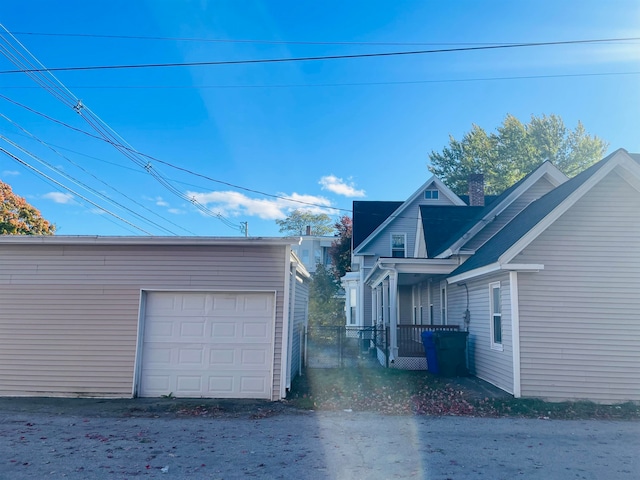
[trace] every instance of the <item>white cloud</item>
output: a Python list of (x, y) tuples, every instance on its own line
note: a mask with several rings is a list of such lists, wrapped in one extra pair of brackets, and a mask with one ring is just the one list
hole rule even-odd
[(56, 192), (50, 192), (43, 195), (43, 198), (51, 200), (56, 203), (61, 204), (70, 204), (74, 203), (74, 196), (68, 193)]
[(180, 209), (174, 208), (169, 208), (167, 211), (172, 214), (176, 214), (177, 215), (186, 213), (185, 211)]
[(215, 191), (206, 193), (192, 192), (186, 192), (186, 195), (210, 209), (225, 216), (256, 216), (262, 219), (268, 220), (283, 219), (292, 211), (296, 209), (318, 213), (335, 213), (330, 207), (331, 201), (323, 197), (293, 193), (289, 195), (281, 194), (282, 198), (268, 199), (255, 199), (238, 192), (228, 191)]
[(165, 201), (162, 197), (156, 197), (154, 200), (156, 205), (159, 206), (164, 207), (168, 207), (169, 205), (169, 203)]
[(322, 176), (319, 182), (323, 190), (328, 190), (334, 193), (348, 197), (365, 197), (365, 191), (356, 189), (353, 182), (345, 182), (344, 180), (333, 175)]
[(2, 172), (2, 176), (5, 177), (12, 176), (16, 176), (20, 175), (20, 172), (18, 171), (10, 170), (6, 170)]

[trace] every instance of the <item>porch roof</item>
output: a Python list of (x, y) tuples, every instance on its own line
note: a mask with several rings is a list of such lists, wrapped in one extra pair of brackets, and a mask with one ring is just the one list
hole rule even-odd
[(369, 274), (365, 277), (365, 283), (371, 286), (376, 286), (393, 271), (398, 272), (398, 281), (400, 285), (410, 285), (415, 284), (437, 275), (448, 275), (459, 266), (459, 262), (458, 258), (446, 259), (404, 258), (384, 258), (379, 258)]

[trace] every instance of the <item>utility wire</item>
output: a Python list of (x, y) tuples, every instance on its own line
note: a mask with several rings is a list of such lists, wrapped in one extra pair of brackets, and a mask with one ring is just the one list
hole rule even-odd
[[(75, 162), (30, 132), (25, 129), (2, 113), (0, 113), (0, 116), (18, 128), (29, 137), (35, 140), (53, 152), (107, 187), (124, 197), (131, 202), (168, 223), (180, 228), (186, 232), (195, 235), (195, 233), (188, 230), (167, 219), (128, 196)], [(59, 174), (79, 185), (94, 194), (127, 211), (138, 217), (138, 218), (159, 228), (173, 235), (177, 235), (176, 233), (149, 219), (120, 203), (68, 175), (66, 172), (62, 171), (30, 153), (4, 136), (0, 134), (1, 138), (23, 152)]]
[(1, 147), (0, 148), (0, 153), (3, 153), (22, 165), (51, 182), (52, 182), (60, 187), (87, 202), (95, 207), (132, 227), (148, 235), (152, 235), (151, 233), (112, 212), (62, 184), (31, 165), (10, 152)]
[[(240, 225), (236, 225), (219, 213), (212, 211), (193, 197), (189, 197), (176, 188), (165, 178), (147, 161), (137, 156), (137, 152), (116, 132), (105, 122), (101, 119), (68, 90), (66, 86), (46, 69), (32, 69), (28, 72), (23, 70), (47, 91), (67, 105), (72, 107), (101, 137), (126, 157), (143, 169), (164, 187), (180, 198), (189, 202), (203, 213), (218, 219), (230, 228), (241, 230)], [(60, 98), (56, 91), (52, 91), (47, 83), (42, 82), (42, 74), (44, 70), (54, 81), (62, 87), (65, 98)], [(30, 61), (25, 63), (5, 49), (0, 51), (11, 61), (20, 68), (31, 65)], [(21, 47), (41, 66), (43, 66), (28, 49), (18, 42)], [(0, 26), (14, 39), (13, 35), (1, 24)], [(14, 47), (10, 45), (18, 53), (21, 58), (26, 58)], [(5, 42), (7, 38), (1, 37)], [(38, 74), (33, 77), (32, 73)]]
[(503, 44), (506, 42), (364, 42), (342, 41), (295, 41), (273, 40), (249, 39), (216, 39), (196, 37), (170, 37), (158, 36), (124, 35), (96, 34), (74, 33), (32, 32), (14, 31), (14, 35), (44, 36), (51, 37), (68, 37), (91, 38), (136, 40), (171, 41), (214, 43), (236, 43), (290, 45), (339, 45), (380, 46), (399, 46), (422, 45), (488, 45)]
[[(104, 85), (79, 85), (69, 87), (77, 89), (95, 89), (100, 90), (111, 89), (115, 90), (122, 89), (133, 89), (145, 90), (156, 89), (160, 90), (196, 89), (265, 89), (274, 88), (278, 89), (291, 88), (343, 87), (359, 86), (414, 85), (425, 84), (458, 83), (492, 81), (526, 80), (537, 79), (588, 77), (640, 75), (640, 71), (632, 71), (630, 72), (610, 72), (563, 74), (530, 75), (520, 76), (490, 77), (465, 78), (461, 79), (447, 79), (392, 81), (364, 82), (350, 82), (299, 84), (241, 85), (222, 84), (218, 85)], [(3, 86), (2, 89), (37, 89), (42, 87), (30, 86)]]
[[(272, 194), (249, 188), (213, 178), (203, 174), (173, 164), (148, 154), (135, 150), (131, 150), (131, 152), (174, 169), (220, 184), (236, 189), (272, 198), (284, 200), (288, 202), (338, 211), (350, 212), (352, 210), (328, 206), (294, 199), (284, 196)], [(0, 94), (0, 98), (27, 110), (30, 112), (77, 132), (95, 139), (111, 143), (109, 140), (73, 126), (35, 110), (10, 98)], [(190, 197), (185, 197), (184, 200), (191, 202)]]
[(627, 38), (578, 40), (547, 42), (538, 42), (494, 45), (420, 50), (355, 54), (297, 57), (262, 59), (228, 60), (224, 61), (179, 62), (165, 63), (106, 65), (40, 68), (30, 69), (6, 70), (0, 71), (0, 74), (31, 73), (65, 71), (80, 71), (157, 68), (208, 66), (229, 65), (279, 63), (313, 61), (321, 61), (347, 59), (383, 57), (408, 56), (429, 54), (508, 49), (532, 47), (605, 43), (637, 41), (640, 37), (625, 37)]

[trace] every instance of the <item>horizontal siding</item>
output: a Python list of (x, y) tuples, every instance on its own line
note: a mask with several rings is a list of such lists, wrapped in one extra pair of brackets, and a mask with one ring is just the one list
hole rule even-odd
[(274, 356), (274, 396), (279, 397), (283, 302), (285, 248), (276, 246), (126, 246), (46, 245), (0, 245), (0, 390), (0, 395), (37, 395), (126, 397), (131, 395), (138, 328), (138, 315), (141, 290), (276, 290), (276, 338)]
[(547, 179), (543, 177), (534, 184), (525, 192), (521, 195), (467, 242), (462, 248), (472, 250), (476, 250), (492, 237), (533, 201), (551, 191), (554, 187)]
[(522, 396), (540, 397), (552, 400), (585, 399), (608, 403), (640, 399), (640, 241), (640, 194), (615, 173), (611, 173), (544, 232), (515, 259), (513, 263), (542, 263), (546, 267), (539, 273), (519, 274), (521, 357)]
[[(471, 373), (484, 380), (508, 392), (513, 394), (513, 369), (511, 305), (509, 278), (508, 274), (503, 273), (478, 280), (466, 282), (469, 290), (469, 306), (470, 316), (468, 346), (468, 360)], [(489, 284), (499, 281), (501, 286), (502, 316), (502, 331), (503, 351), (491, 350), (491, 338), (490, 325), (491, 319), (489, 299), (490, 293)], [(466, 306), (466, 291), (464, 287), (455, 285), (448, 285), (448, 301), (450, 324), (464, 325), (463, 317)]]
[(293, 320), (292, 345), (291, 349), (292, 353), (292, 358), (290, 359), (291, 369), (291, 381), (300, 373), (299, 369), (301, 360), (302, 352), (301, 337), (307, 324), (308, 306), (308, 282), (296, 282), (295, 291), (294, 307)]

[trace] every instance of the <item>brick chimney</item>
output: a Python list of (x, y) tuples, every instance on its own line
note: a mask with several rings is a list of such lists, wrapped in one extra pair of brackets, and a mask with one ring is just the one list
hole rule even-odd
[(481, 174), (470, 174), (468, 177), (468, 184), (469, 206), (485, 206), (484, 189), (484, 175), (480, 173)]
[(306, 226), (306, 235), (309, 236), (311, 235), (311, 226), (307, 225), (309, 226)]

